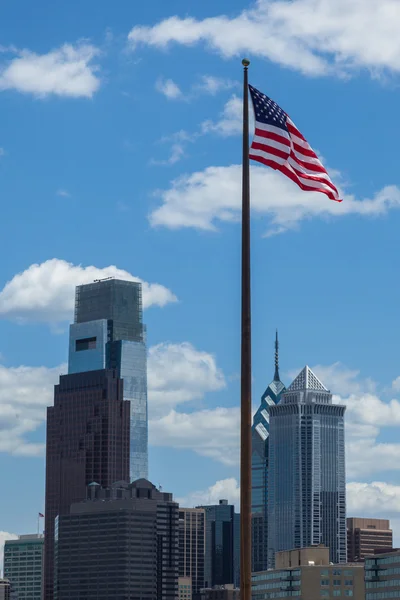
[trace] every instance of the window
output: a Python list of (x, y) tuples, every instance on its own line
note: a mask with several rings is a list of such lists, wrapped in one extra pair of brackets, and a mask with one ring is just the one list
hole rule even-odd
[(92, 337), (90, 338), (85, 338), (77, 340), (76, 341), (76, 348), (75, 348), (77, 352), (80, 351), (94, 349), (96, 348), (96, 342), (97, 338), (96, 337)]
[(323, 579), (322, 581), (321, 579), (321, 586), (329, 586), (329, 580), (327, 580)]
[(345, 586), (351, 586), (353, 585), (353, 581), (352, 579), (350, 580), (345, 580), (344, 583)]
[(333, 575), (341, 575), (341, 570), (333, 570)]
[(353, 590), (345, 590), (345, 596), (353, 596)]
[(320, 595), (321, 593), (321, 597), (329, 597), (329, 591), (327, 590), (321, 590)]
[(335, 586), (339, 586), (341, 585), (341, 581), (340, 579), (337, 579), (333, 580), (333, 585)]
[(341, 595), (341, 591), (339, 590), (334, 590), (333, 592), (333, 596), (336, 597), (342, 596)]
[(320, 575), (323, 576), (327, 576), (329, 575), (329, 571), (326, 569), (324, 569), (320, 571)]

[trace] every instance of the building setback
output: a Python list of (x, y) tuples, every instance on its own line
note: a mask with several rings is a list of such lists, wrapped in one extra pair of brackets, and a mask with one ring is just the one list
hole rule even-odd
[(280, 403), (270, 407), (268, 523), (268, 560), (270, 568), (275, 566), (275, 553), (279, 551), (324, 544), (330, 549), (330, 562), (335, 563), (345, 563), (347, 559), (345, 465), (344, 432), (344, 405), (332, 405), (332, 395), (310, 369), (306, 366), (282, 395)]
[(148, 429), (146, 329), (142, 320), (142, 283), (109, 278), (76, 287), (74, 324), (70, 325), (69, 359), (68, 374), (110, 368), (115, 369), (118, 376), (124, 381), (123, 392), (124, 400), (130, 401), (130, 481), (148, 477)]
[(205, 587), (209, 588), (233, 583), (238, 586), (240, 576), (239, 569), (239, 515), (235, 513), (234, 505), (229, 505), (227, 500), (221, 499), (218, 505), (214, 505), (198, 507), (205, 509), (205, 529), (206, 533), (205, 550)]
[(347, 518), (347, 525), (348, 562), (362, 561), (367, 556), (375, 554), (375, 551), (390, 551), (393, 547), (393, 533), (390, 527), (389, 520), (379, 519), (353, 518)]
[(276, 332), (275, 349), (275, 369), (274, 378), (265, 391), (261, 398), (261, 403), (253, 419), (252, 432), (252, 572), (266, 570), (268, 566), (267, 553), (268, 527), (268, 473), (269, 451), (269, 407), (279, 403), (281, 395), (285, 390), (285, 386), (280, 380), (279, 371), (278, 336)]
[(205, 548), (205, 511), (201, 508), (179, 508), (179, 578), (190, 578), (192, 593), (197, 595), (204, 586)]
[(390, 552), (375, 555), (365, 559), (365, 600), (371, 600), (391, 599), (396, 600), (400, 599), (400, 549), (395, 549)]
[(350, 564), (332, 565), (329, 561), (329, 549), (325, 547), (312, 547), (280, 552), (276, 554), (276, 569), (252, 574), (252, 600), (267, 600), (279, 598), (297, 597), (306, 600), (329, 600), (336, 597), (341, 598), (351, 597), (355, 600), (365, 600), (364, 572), (363, 565)]
[(61, 376), (59, 384), (55, 386), (54, 406), (47, 409), (46, 480), (45, 541), (45, 559), (44, 600), (52, 600), (54, 583), (54, 547), (55, 517), (68, 514), (71, 504), (86, 499), (87, 484), (95, 481), (106, 487), (110, 486), (116, 481), (129, 480), (129, 453), (130, 403), (123, 400), (123, 383), (114, 370), (100, 370)]
[(43, 567), (44, 535), (33, 534), (31, 535), (22, 535), (16, 540), (6, 540), (4, 548), (4, 577), (10, 581), (13, 592), (19, 600), (42, 600)]
[(147, 480), (139, 480), (131, 484), (120, 482), (108, 488), (102, 488), (96, 484), (89, 485), (88, 500), (71, 505), (70, 514), (61, 516), (57, 519), (55, 600), (125, 600), (129, 598), (137, 600), (178, 600), (178, 574), (179, 552), (178, 547), (179, 511), (178, 504), (173, 501), (172, 494), (161, 492)]

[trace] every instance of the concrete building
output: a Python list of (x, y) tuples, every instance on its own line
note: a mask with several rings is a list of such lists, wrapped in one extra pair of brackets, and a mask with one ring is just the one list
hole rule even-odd
[(31, 535), (21, 535), (17, 540), (6, 540), (4, 548), (4, 577), (8, 579), (12, 587), (13, 594), (20, 600), (42, 600), (44, 536), (41, 534), (33, 534)]
[(125, 600), (130, 597), (139, 600), (178, 600), (179, 534), (179, 509), (171, 494), (159, 491), (148, 480), (139, 480), (130, 484), (122, 482), (117, 483), (108, 488), (103, 488), (96, 484), (89, 485), (87, 501), (73, 504), (68, 515), (62, 515), (56, 520), (55, 573), (55, 600)]
[(10, 582), (6, 579), (0, 579), (0, 600), (10, 600)]
[(335, 563), (347, 563), (345, 462), (344, 423), (345, 406), (332, 404), (332, 395), (307, 365), (281, 396), (279, 404), (270, 406), (269, 421), (268, 560), (268, 566), (274, 568), (275, 554), (279, 551), (325, 544), (330, 550), (330, 562)]
[(235, 587), (233, 583), (220, 586), (215, 586), (211, 588), (205, 588), (201, 590), (200, 600), (240, 600), (240, 589)]
[(347, 518), (347, 533), (348, 555), (348, 562), (354, 562), (361, 561), (367, 556), (375, 554), (375, 551), (390, 551), (393, 547), (393, 533), (391, 529), (389, 520), (379, 519), (353, 518)]
[(296, 597), (300, 600), (330, 600), (337, 597), (342, 598), (351, 597), (355, 600), (365, 600), (364, 571), (362, 564), (342, 564), (332, 565), (329, 561), (329, 549), (323, 546), (278, 552), (276, 556), (277, 569), (253, 573), (252, 578), (252, 600), (261, 600), (280, 599), (292, 597)]
[(280, 379), (279, 370), (279, 349), (278, 336), (276, 332), (275, 347), (275, 367), (274, 378), (262, 395), (260, 405), (253, 418), (252, 433), (252, 571), (261, 571), (268, 568), (267, 551), (268, 529), (268, 477), (269, 455), (269, 417), (270, 407), (279, 403), (282, 394), (286, 389)]
[(192, 593), (197, 595), (204, 586), (205, 550), (205, 510), (201, 508), (179, 508), (179, 574), (180, 578), (190, 578)]
[(192, 600), (192, 582), (191, 577), (181, 577), (181, 575), (178, 579), (178, 588), (179, 600)]
[(365, 600), (384, 600), (389, 599), (398, 600), (400, 597), (400, 549), (395, 549), (385, 553), (379, 553), (365, 559)]

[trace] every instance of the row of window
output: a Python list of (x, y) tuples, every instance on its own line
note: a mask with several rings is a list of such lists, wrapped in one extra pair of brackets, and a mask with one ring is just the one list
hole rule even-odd
[[(341, 586), (342, 584), (342, 580), (338, 579), (334, 579), (336, 580), (333, 580), (333, 585), (336, 586)], [(329, 579), (327, 580), (321, 580), (321, 586), (328, 586), (330, 585), (330, 581)], [(353, 580), (344, 580), (344, 585), (347, 586), (352, 586), (353, 584)]]
[[(332, 596), (335, 597), (342, 597), (341, 590), (335, 590), (332, 592)], [(321, 597), (327, 597), (329, 598), (331, 594), (330, 592), (326, 590), (322, 590), (321, 593)], [(344, 596), (348, 597), (352, 597), (353, 595), (353, 590), (345, 590), (344, 592)]]
[(385, 592), (367, 593), (366, 596), (366, 600), (376, 600), (389, 599), (393, 599), (398, 600), (399, 598), (399, 591), (391, 591), (389, 592)]

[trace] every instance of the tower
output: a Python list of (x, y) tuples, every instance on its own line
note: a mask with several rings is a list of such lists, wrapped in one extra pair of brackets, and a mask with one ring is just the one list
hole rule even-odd
[(92, 283), (76, 287), (75, 312), (74, 324), (70, 325), (69, 358), (69, 374), (107, 368), (115, 369), (117, 374), (123, 381), (123, 399), (129, 401), (131, 410), (130, 422), (130, 481), (148, 477), (148, 428), (146, 330), (142, 320), (142, 283), (108, 278)]
[(93, 482), (107, 487), (117, 481), (129, 480), (129, 447), (130, 403), (123, 400), (123, 383), (114, 370), (99, 370), (61, 376), (59, 384), (55, 386), (54, 406), (47, 409), (45, 528), (44, 587), (44, 600), (52, 600), (54, 591), (54, 562), (55, 520), (57, 516), (68, 514), (71, 504), (86, 499), (86, 486)]
[(198, 595), (204, 586), (205, 541), (205, 511), (201, 508), (179, 508), (179, 577), (186, 578), (190, 578), (191, 584), (191, 588), (193, 595)]
[(261, 403), (253, 419), (252, 434), (252, 572), (266, 570), (268, 566), (267, 555), (268, 523), (268, 470), (269, 448), (269, 415), (270, 407), (279, 403), (281, 396), (285, 389), (284, 384), (280, 381), (279, 368), (279, 349), (278, 332), (276, 332), (275, 347), (275, 366), (274, 379), (268, 386), (261, 398)]
[(282, 395), (280, 403), (270, 407), (268, 520), (268, 565), (274, 567), (275, 553), (279, 551), (324, 544), (330, 548), (330, 560), (334, 563), (346, 563), (346, 509), (344, 423), (345, 406), (332, 404), (332, 395), (307, 365)]

